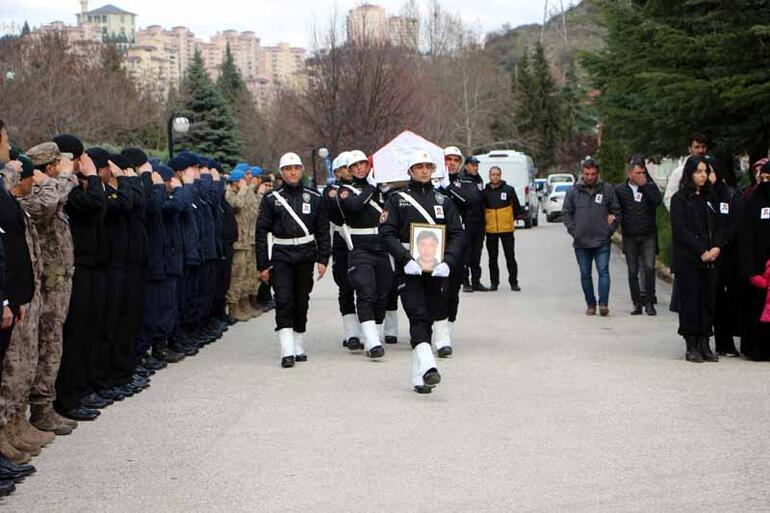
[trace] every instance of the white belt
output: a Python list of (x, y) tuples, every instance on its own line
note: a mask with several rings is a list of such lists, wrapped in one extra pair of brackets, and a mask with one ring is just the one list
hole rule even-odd
[(311, 234), (303, 237), (291, 238), (283, 238), (273, 237), (273, 244), (278, 245), (292, 246), (296, 246), (316, 241), (314, 234)]
[(342, 230), (343, 229), (341, 225), (338, 225), (334, 223), (330, 223), (334, 232), (341, 234)]
[(350, 228), (348, 232), (352, 235), (378, 235), (379, 233), (378, 228)]

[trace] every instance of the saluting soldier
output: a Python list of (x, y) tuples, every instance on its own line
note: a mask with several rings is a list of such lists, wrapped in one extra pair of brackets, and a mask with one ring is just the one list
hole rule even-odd
[(348, 258), (351, 242), (347, 233), (342, 231), (345, 221), (344, 214), (337, 201), (337, 196), (342, 186), (351, 184), (351, 176), (348, 165), (349, 152), (342, 152), (334, 160), (332, 164), (335, 182), (328, 185), (323, 192), (324, 203), (333, 233), (332, 240), (332, 276), (339, 290), (338, 301), (343, 323), (343, 346), (353, 350), (361, 348), (360, 339), (360, 327), (356, 313), (354, 289), (350, 282), (348, 274)]
[[(395, 261), (402, 304), (410, 322), (411, 345), (413, 349), (411, 378), (415, 391), (422, 394), (429, 393), (441, 380), (431, 346), (432, 327), (434, 320), (439, 318), (442, 304), (448, 291), (448, 278), (452, 269), (463, 261), (463, 227), (456, 207), (445, 196), (434, 189), (431, 178), (436, 165), (426, 151), (419, 150), (411, 157), (409, 163), (410, 182), (405, 190), (391, 195), (386, 202), (379, 229), (384, 245)], [(444, 244), (443, 259), (430, 271), (426, 273), (413, 257), (410, 244), (411, 232), (414, 224), (426, 224), (444, 227)]]
[(387, 251), (383, 245), (378, 229), (380, 218), (384, 210), (384, 195), (379, 188), (369, 183), (367, 179), (370, 171), (368, 159), (364, 153), (356, 149), (349, 155), (349, 165), (354, 183), (341, 186), (336, 198), (345, 217), (352, 246), (349, 257), (348, 270), (350, 281), (356, 292), (356, 308), (364, 339), (364, 349), (369, 358), (379, 358), (385, 355), (380, 339), (380, 333), (386, 312), (388, 296), (393, 279), (393, 271)]
[[(281, 157), (279, 165), (283, 183), (280, 188), (272, 192), (263, 199), (255, 231), (257, 268), (263, 281), (270, 282), (275, 292), (276, 329), (281, 349), (281, 363), (284, 368), (293, 367), (296, 362), (308, 361), (302, 340), (306, 329), (309, 295), (313, 287), (313, 268), (316, 263), (319, 279), (325, 274), (330, 252), (330, 232), (329, 223), (321, 195), (314, 190), (303, 186), (302, 182), (304, 167), (299, 156), (294, 153), (286, 153)], [(268, 234), (272, 235), (272, 249), (268, 240)]]

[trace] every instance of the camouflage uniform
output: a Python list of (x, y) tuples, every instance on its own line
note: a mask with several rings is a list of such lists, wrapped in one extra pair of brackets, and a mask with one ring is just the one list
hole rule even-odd
[(256, 271), (256, 257), (254, 251), (254, 240), (258, 199), (253, 186), (247, 186), (235, 191), (229, 188), (226, 194), (226, 200), (234, 210), (238, 226), (238, 239), (234, 245), (234, 249), (231, 284), (227, 294), (227, 303), (234, 304), (240, 302), (246, 296), (256, 293), (255, 283), (258, 278)]
[(248, 230), (249, 252), (248, 260), (249, 264), (248, 269), (248, 282), (247, 295), (251, 295), (256, 296), (258, 292), (261, 283), (259, 274), (257, 270), (256, 263), (255, 237), (256, 221), (259, 215), (259, 211), (263, 195), (255, 191), (253, 187), (250, 187), (251, 195), (250, 194), (251, 216), (249, 220), (250, 224), (247, 226)]
[[(27, 214), (25, 218), (26, 227), (25, 236), (28, 245), (34, 273), (35, 292), (32, 300), (26, 307), (26, 316), (23, 322), (17, 323), (14, 328), (3, 365), (3, 377), (0, 392), (6, 403), (3, 418), (10, 419), (19, 414), (26, 405), (30, 390), (36, 374), (38, 355), (38, 326), (41, 308), (41, 282), (43, 271), (43, 264), (39, 236), (22, 199), (22, 206)], [(51, 183), (45, 193), (49, 199), (53, 183)]]
[[(52, 187), (55, 201), (46, 201), (36, 190), (22, 202), (26, 210), (28, 203), (37, 204), (41, 207), (29, 209), (39, 235), (42, 252), (43, 272), (41, 287), (41, 314), (39, 324), (39, 352), (36, 372), (30, 395), (30, 403), (34, 405), (52, 405), (56, 395), (55, 384), (60, 365), (63, 345), (63, 326), (67, 315), (71, 292), (74, 269), (74, 248), (67, 215), (64, 209), (70, 191), (77, 186), (77, 178), (72, 175), (48, 180), (42, 184), (41, 191), (45, 187)], [(50, 208), (42, 208), (45, 202)]]

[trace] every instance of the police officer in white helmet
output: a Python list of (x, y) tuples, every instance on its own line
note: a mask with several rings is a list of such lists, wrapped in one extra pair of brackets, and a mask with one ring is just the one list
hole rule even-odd
[[(286, 153), (281, 157), (279, 166), (283, 183), (281, 187), (264, 197), (257, 222), (256, 237), (257, 268), (263, 281), (271, 284), (274, 290), (276, 318), (276, 330), (281, 350), (281, 365), (286, 368), (307, 360), (303, 339), (306, 329), (309, 295), (313, 286), (313, 268), (316, 263), (319, 279), (324, 275), (330, 254), (330, 232), (329, 223), (321, 195), (315, 190), (302, 186), (304, 167), (299, 156), (294, 153)], [(272, 248), (268, 240), (268, 234), (272, 234)]]
[[(411, 381), (417, 393), (429, 393), (441, 380), (431, 346), (432, 322), (439, 317), (442, 299), (447, 290), (447, 283), (451, 270), (463, 257), (462, 224), (456, 208), (445, 196), (435, 190), (431, 180), (435, 165), (427, 151), (419, 150), (409, 159), (409, 172), (411, 179), (407, 188), (390, 196), (386, 203), (379, 230), (385, 246), (394, 259), (402, 304), (410, 322), (410, 334), (413, 351)], [(411, 246), (413, 231), (423, 225), (419, 232), (443, 233), (443, 259), (430, 271), (416, 261)], [(434, 244), (433, 236), (424, 236), (425, 241)], [(430, 225), (426, 231), (424, 225)]]
[(343, 347), (360, 348), (360, 326), (357, 318), (355, 304), (355, 292), (349, 280), (348, 273), (349, 234), (344, 230), (346, 224), (344, 215), (337, 202), (337, 197), (340, 187), (351, 184), (351, 177), (348, 165), (349, 152), (342, 152), (333, 160), (332, 165), (335, 181), (327, 186), (323, 193), (324, 202), (332, 230), (332, 273), (335, 283), (338, 287), (338, 301), (343, 323)]

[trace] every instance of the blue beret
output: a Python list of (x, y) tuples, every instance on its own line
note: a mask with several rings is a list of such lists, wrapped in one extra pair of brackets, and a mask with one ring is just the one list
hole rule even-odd
[(196, 164), (188, 155), (180, 154), (168, 161), (167, 166), (176, 171), (181, 171)]
[(258, 176), (260, 173), (261, 175), (262, 170), (259, 166), (252, 166), (250, 169), (252, 173), (253, 176)]
[(164, 182), (168, 182), (175, 176), (175, 172), (171, 167), (160, 164), (157, 168), (153, 167), (154, 171), (156, 171), (162, 178)]
[(233, 168), (233, 171), (239, 170), (242, 171), (249, 169), (249, 165), (247, 163), (243, 162), (239, 163)]
[(244, 178), (245, 171), (241, 169), (235, 169), (229, 174), (228, 181), (229, 182), (237, 182)]

